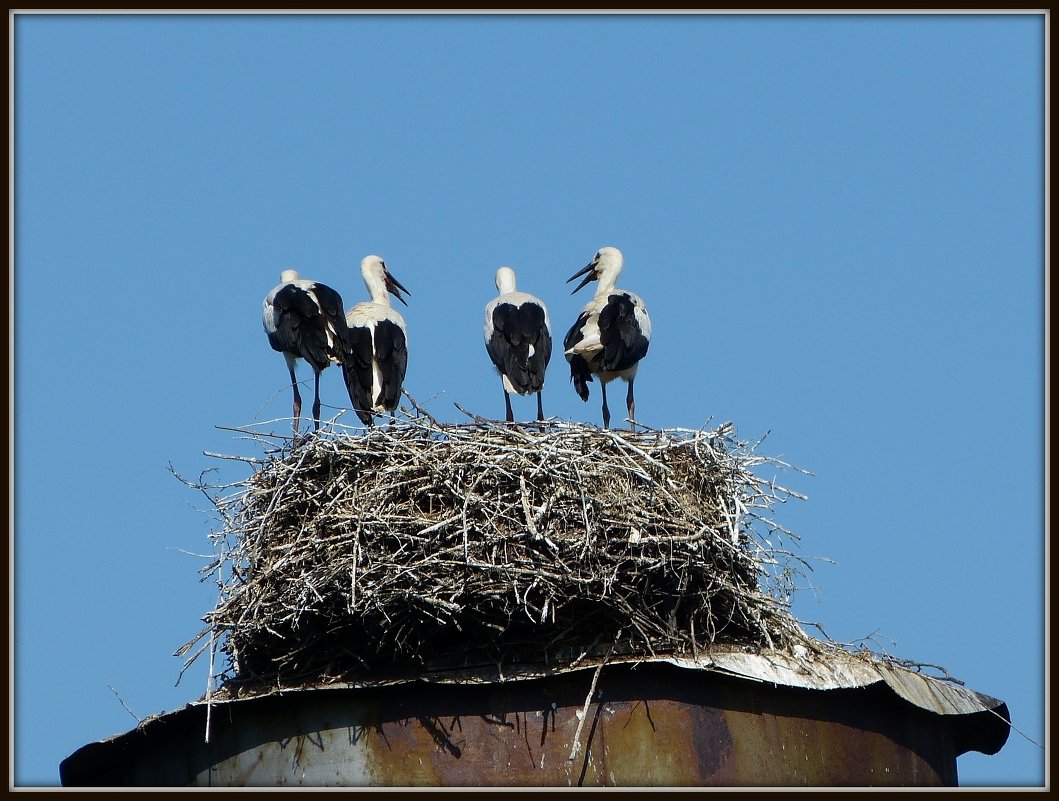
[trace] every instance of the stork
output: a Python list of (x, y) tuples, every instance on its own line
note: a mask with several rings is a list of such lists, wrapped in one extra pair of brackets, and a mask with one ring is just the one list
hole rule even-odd
[(296, 363), (299, 358), (307, 362), (314, 371), (314, 401), (313, 406), (314, 430), (319, 430), (320, 404), (319, 384), (321, 372), (332, 363), (342, 363), (349, 349), (347, 326), (343, 313), (343, 302), (339, 293), (326, 285), (309, 280), (301, 279), (297, 271), (288, 269), (281, 272), (280, 283), (269, 292), (263, 303), (263, 325), (271, 347), (284, 355), (287, 364), (293, 391), (293, 426), (296, 433), (299, 426), (301, 410), (301, 398), (296, 377)]
[(651, 335), (651, 323), (644, 301), (633, 293), (616, 289), (616, 282), (623, 266), (623, 256), (616, 247), (602, 247), (591, 262), (568, 279), (568, 283), (581, 276), (586, 276), (571, 294), (575, 293), (592, 281), (599, 281), (594, 298), (586, 304), (564, 339), (564, 351), (571, 370), (571, 377), (575, 390), (582, 400), (587, 402), (589, 395), (588, 383), (598, 376), (601, 386), (604, 428), (609, 428), (610, 414), (607, 403), (606, 384), (618, 377), (628, 383), (626, 403), (632, 430), (635, 431), (634, 381), (640, 360), (647, 354)]
[(537, 393), (537, 420), (544, 420), (541, 395), (546, 369), (551, 356), (552, 341), (547, 310), (542, 301), (532, 295), (516, 290), (516, 274), (510, 267), (502, 266), (496, 271), (495, 282), (499, 295), (486, 305), (484, 331), (485, 344), (489, 357), (502, 378), (507, 422), (514, 422), (510, 393), (525, 395)]
[(375, 415), (387, 412), (393, 413), (399, 402), (407, 366), (407, 333), (404, 319), (390, 304), (389, 293), (408, 306), (401, 293), (410, 294), (389, 272), (383, 259), (370, 254), (361, 261), (361, 272), (371, 299), (356, 305), (348, 311), (345, 318), (349, 329), (352, 358), (344, 375), (357, 415), (365, 425), (372, 426)]

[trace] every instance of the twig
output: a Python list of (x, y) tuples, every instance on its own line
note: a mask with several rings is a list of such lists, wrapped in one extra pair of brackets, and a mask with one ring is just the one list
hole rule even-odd
[(611, 651), (600, 663), (594, 672), (590, 687), (579, 716), (579, 722), (574, 735), (572, 747), (570, 754), (568, 758), (568, 762), (574, 761), (580, 748), (580, 737), (582, 729), (587, 718), (588, 709), (597, 684), (598, 679), (603, 667), (613, 650), (612, 644)]
[(216, 638), (215, 633), (211, 633), (210, 644), (210, 658), (206, 692), (206, 700), (207, 710), (205, 728), (205, 742), (209, 744), (212, 706), (212, 699), (214, 668), (214, 663), (216, 648)]
[(489, 420), (456, 405), (471, 422), (441, 423), (408, 398), (417, 415), (369, 431), (328, 423), (317, 433), (277, 451), (273, 440), (291, 441), (255, 427), (231, 428), (258, 443), (267, 456), (251, 461), (252, 475), (229, 484), (186, 483), (207, 495), (222, 521), (210, 535), (217, 552), (199, 572), (216, 576), (220, 595), (203, 632), (181, 649), (185, 669), (210, 647), (212, 686), (216, 684), (212, 659), (227, 657), (226, 685), (354, 678), (374, 670), (450, 664), (499, 652), (513, 660), (560, 652), (579, 654), (587, 642), (627, 631), (622, 647), (631, 655), (684, 654), (694, 656), (716, 641), (757, 647), (809, 640), (789, 613), (789, 591), (805, 562), (777, 540), (796, 537), (772, 521), (771, 509), (795, 495), (754, 471), (776, 465), (736, 440), (728, 429), (612, 431), (550, 419), (541, 427)]
[(119, 702), (126, 711), (136, 720), (138, 724), (142, 722), (143, 719), (138, 716), (128, 707), (120, 696), (117, 692), (112, 686), (108, 684), (108, 686), (117, 698)]

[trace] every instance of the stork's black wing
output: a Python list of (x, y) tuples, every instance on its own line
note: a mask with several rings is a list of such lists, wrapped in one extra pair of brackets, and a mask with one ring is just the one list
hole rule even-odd
[(277, 290), (272, 299), (272, 311), (274, 323), (274, 330), (267, 333), (270, 344), (275, 350), (300, 356), (304, 348), (302, 343), (314, 329), (312, 321), (319, 313), (319, 309), (311, 296), (304, 290), (293, 284), (286, 284)]
[(379, 397), (374, 402), (389, 411), (395, 410), (399, 402), (408, 359), (406, 335), (400, 326), (389, 320), (384, 319), (375, 324), (374, 337), (375, 356), (378, 361), (382, 384)]
[(577, 394), (583, 401), (587, 401), (589, 397), (589, 390), (587, 384), (593, 380), (592, 374), (587, 362), (581, 355), (568, 353), (571, 348), (584, 339), (583, 328), (589, 318), (589, 312), (582, 312), (564, 338), (564, 351), (567, 351), (567, 356), (571, 372), (571, 379)]
[(519, 393), (524, 394), (539, 391), (543, 386), (546, 369), (551, 356), (552, 340), (546, 325), (544, 309), (536, 303), (524, 303), (518, 306), (506, 302), (495, 305), (492, 314), (493, 334), (486, 343), (487, 351), (493, 363)]
[(564, 351), (568, 351), (572, 347), (578, 343), (584, 338), (583, 327), (587, 321), (589, 316), (589, 312), (582, 312), (564, 337)]
[(343, 376), (351, 402), (358, 417), (366, 426), (372, 423), (372, 401), (370, 396), (372, 385), (372, 338), (370, 328), (353, 326), (348, 328), (348, 339), (350, 347), (349, 357), (343, 364)]
[(601, 371), (614, 372), (625, 370), (633, 366), (645, 356), (649, 347), (649, 340), (644, 334), (635, 315), (635, 301), (626, 293), (617, 293), (609, 296), (606, 306), (600, 311), (598, 321), (600, 332), (600, 339), (603, 349), (599, 359), (599, 367)]
[(272, 302), (275, 318), (275, 331), (268, 333), (269, 342), (275, 350), (299, 356), (311, 364), (316, 371), (326, 368), (332, 361), (341, 361), (346, 325), (342, 311), (342, 301), (339, 293), (323, 284), (313, 284), (310, 291), (293, 284), (286, 284), (276, 294)]
[(544, 309), (533, 303), (530, 307), (534, 310), (531, 315), (533, 329), (536, 333), (536, 340), (533, 344), (534, 352), (528, 360), (530, 371), (533, 377), (531, 387), (534, 392), (539, 391), (543, 388), (546, 371), (551, 358), (552, 350), (552, 338), (546, 322)]

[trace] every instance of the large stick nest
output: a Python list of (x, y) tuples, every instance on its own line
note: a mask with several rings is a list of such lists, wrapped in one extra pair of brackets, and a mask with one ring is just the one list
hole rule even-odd
[[(789, 468), (735, 439), (733, 429), (619, 431), (562, 423), (504, 425), (485, 421), (454, 425), (416, 418), (363, 433), (322, 432), (254, 459), (250, 477), (222, 487), (200, 484), (221, 514), (222, 525), (212, 535), (219, 556), (201, 571), (218, 579), (221, 596), (202, 633), (178, 653), (186, 653), (202, 637), (219, 646), (228, 659), (226, 685), (273, 687), (480, 663), (555, 662), (605, 647), (633, 654), (692, 654), (715, 643), (777, 648), (807, 639), (787, 610), (800, 560), (780, 545), (795, 536), (771, 520), (773, 505), (801, 496), (754, 471)], [(252, 435), (263, 444), (271, 435)]]

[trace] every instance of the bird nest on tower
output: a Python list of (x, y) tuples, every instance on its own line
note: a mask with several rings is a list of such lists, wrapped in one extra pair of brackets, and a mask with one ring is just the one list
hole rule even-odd
[(808, 640), (788, 611), (791, 590), (804, 562), (787, 548), (797, 537), (772, 520), (773, 507), (799, 495), (756, 473), (791, 468), (736, 439), (734, 428), (621, 431), (560, 422), (505, 424), (476, 418), (466, 424), (444, 424), (419, 416), (365, 431), (332, 426), (298, 442), (239, 428), (264, 447), (265, 456), (241, 459), (254, 465), (247, 479), (228, 485), (191, 484), (210, 496), (222, 524), (211, 533), (217, 556), (200, 571), (220, 585), (218, 606), (205, 616), (206, 628), (177, 654), (199, 647), (184, 668), (212, 644), (227, 656), (222, 687), (237, 692), (489, 664), (557, 664), (593, 653), (692, 655), (719, 643), (778, 649)]

